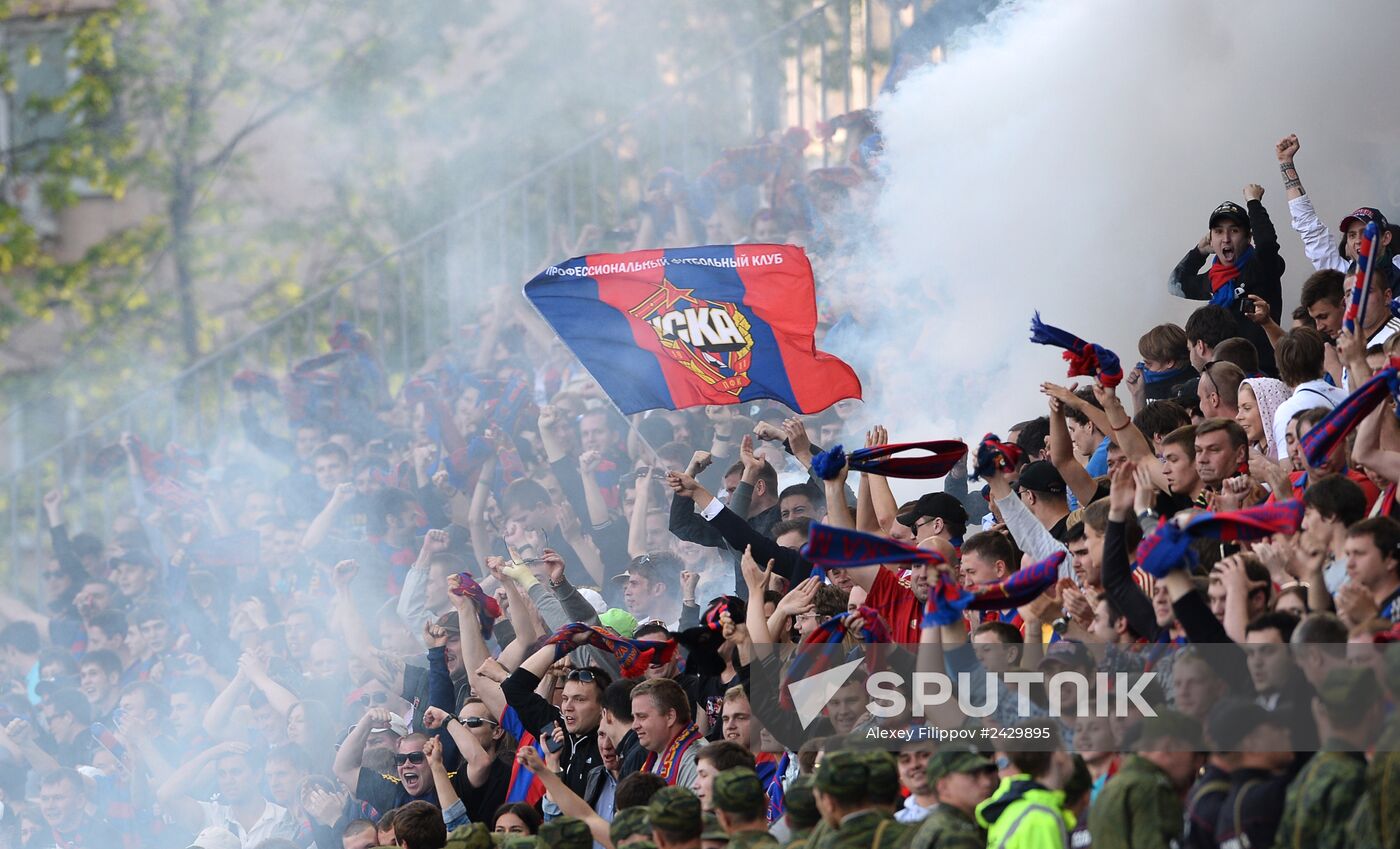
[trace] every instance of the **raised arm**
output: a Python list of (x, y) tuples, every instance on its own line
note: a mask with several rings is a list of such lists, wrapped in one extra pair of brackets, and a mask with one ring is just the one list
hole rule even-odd
[(1064, 396), (1075, 397), (1069, 390), (1047, 382), (1042, 387), (1042, 392), (1049, 396), (1049, 429), (1048, 442), (1052, 463), (1081, 504), (1088, 504), (1096, 494), (1097, 486), (1093, 478), (1075, 457), (1063, 410)]
[(176, 769), (157, 789), (157, 798), (163, 812), (191, 831), (197, 831), (204, 821), (204, 815), (199, 803), (187, 794), (196, 784), (196, 780), (205, 767), (226, 755), (245, 754), (252, 749), (248, 743), (229, 741), (208, 748)]
[[(473, 788), (481, 788), (490, 772), (494, 757), (484, 749), (474, 735), (462, 723), (455, 715), (436, 707), (430, 707), (424, 712), (423, 721), (424, 727), (433, 731), (445, 728), (463, 758), (468, 780)], [(444, 798), (442, 808), (445, 809), (451, 804)], [(440, 793), (442, 785), (438, 785)]]
[(301, 550), (305, 552), (313, 551), (323, 542), (330, 532), (341, 509), (351, 501), (355, 494), (354, 484), (348, 482), (338, 484), (324, 507), (308, 526), (301, 542)]
[[(875, 520), (881, 533), (889, 533), (897, 519), (898, 505), (887, 478), (881, 475), (867, 473), (862, 475), (862, 482), (869, 478), (869, 494)], [(868, 442), (868, 448), (889, 444), (888, 430), (882, 425), (877, 425), (872, 428)]]
[(609, 823), (601, 818), (588, 803), (567, 786), (557, 772), (548, 768), (533, 746), (521, 746), (517, 753), (517, 762), (530, 771), (543, 785), (548, 796), (559, 808), (562, 814), (582, 820), (587, 824), (595, 842), (607, 847), (612, 847)]
[(354, 795), (358, 795), (358, 784), (362, 758), (370, 730), (375, 726), (388, 727), (392, 719), (391, 712), (382, 708), (370, 708), (355, 725), (337, 750), (333, 765), (333, 775)]

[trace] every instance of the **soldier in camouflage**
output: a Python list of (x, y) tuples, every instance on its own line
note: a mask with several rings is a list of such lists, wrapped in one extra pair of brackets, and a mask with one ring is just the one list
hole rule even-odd
[(540, 827), (538, 834), (539, 842), (550, 849), (591, 849), (593, 842), (591, 831), (585, 822), (573, 817), (561, 816), (543, 823)]
[[(845, 751), (826, 753), (816, 771), (814, 790), (815, 801), (828, 828), (814, 849), (904, 849), (912, 835), (909, 828), (895, 821), (892, 815), (871, 800), (872, 779), (871, 771), (863, 754)], [(881, 753), (887, 758), (894, 760), (886, 753)]]
[(726, 849), (729, 842), (729, 835), (722, 827), (716, 815), (712, 812), (704, 812), (703, 817), (703, 830), (701, 836), (701, 849)]
[(701, 803), (698, 797), (688, 789), (677, 786), (669, 786), (660, 789), (655, 793), (646, 809), (651, 826), (653, 840), (659, 849), (700, 849), (703, 824)]
[(975, 811), (977, 804), (989, 797), (997, 782), (997, 770), (994, 762), (971, 750), (946, 750), (934, 754), (926, 766), (927, 777), (938, 803), (916, 827), (909, 845), (911, 849), (985, 849), (987, 834), (975, 821)]
[(1090, 810), (1089, 829), (1095, 847), (1111, 849), (1141, 849), (1179, 846), (1185, 819), (1181, 797), (1200, 769), (1204, 745), (1200, 724), (1189, 716), (1172, 710), (1162, 710), (1155, 716), (1142, 720), (1138, 737), (1139, 753), (1125, 759), (1117, 773), (1105, 785)]
[(718, 820), (728, 835), (730, 849), (776, 849), (778, 842), (767, 830), (767, 796), (755, 771), (745, 767), (733, 767), (720, 773), (714, 778), (711, 799)]
[(493, 843), (491, 832), (484, 823), (473, 823), (461, 826), (449, 833), (444, 849), (492, 849)]
[(638, 840), (651, 840), (651, 827), (648, 815), (648, 807), (638, 806), (617, 811), (614, 815), (610, 828), (610, 836), (613, 846), (619, 848), (631, 845)]
[[(1348, 830), (1349, 845), (1361, 849), (1400, 849), (1400, 711), (1392, 714), (1382, 731), (1366, 773), (1366, 793), (1358, 803)], [(1386, 637), (1394, 636), (1391, 641), (1376, 647), (1384, 653), (1385, 684), (1393, 703), (1400, 702), (1400, 626), (1396, 626)]]
[(790, 837), (784, 845), (788, 849), (807, 849), (809, 837), (822, 818), (817, 808), (813, 794), (813, 778), (809, 775), (801, 775), (794, 779), (789, 785), (785, 793), (785, 821), (789, 829)]
[(1275, 844), (1279, 849), (1338, 849), (1349, 846), (1346, 830), (1358, 802), (1366, 790), (1366, 750), (1375, 740), (1382, 721), (1382, 694), (1374, 673), (1370, 667), (1347, 666), (1329, 670), (1319, 693), (1320, 702), (1319, 731), (1324, 742), (1322, 750), (1309, 761), (1289, 785)]

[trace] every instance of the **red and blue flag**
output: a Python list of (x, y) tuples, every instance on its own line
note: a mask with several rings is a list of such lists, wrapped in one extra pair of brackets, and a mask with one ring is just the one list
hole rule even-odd
[(795, 246), (756, 244), (649, 250), (578, 257), (548, 268), (524, 286), (525, 295), (624, 413), (773, 399), (800, 413), (820, 412), (843, 398), (861, 398), (861, 385), (852, 368), (836, 357), (815, 350), (816, 316), (814, 275), (804, 252)]

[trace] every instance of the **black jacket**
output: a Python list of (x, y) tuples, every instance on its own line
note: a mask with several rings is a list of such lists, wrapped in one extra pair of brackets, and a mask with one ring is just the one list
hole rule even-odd
[[(513, 672), (500, 686), (509, 706), (514, 708), (524, 727), (541, 739), (543, 730), (552, 723), (563, 725), (562, 716), (558, 709), (535, 692), (541, 679), (522, 667)], [(561, 778), (570, 789), (581, 796), (586, 792), (589, 771), (602, 764), (596, 741), (596, 728), (582, 733), (566, 733), (562, 764)]]
[[(1236, 287), (1242, 286), (1247, 294), (1257, 295), (1267, 302), (1274, 320), (1283, 324), (1281, 282), (1285, 268), (1276, 232), (1267, 212), (1259, 200), (1250, 200), (1247, 205), (1255, 255), (1243, 268), (1235, 282)], [(1169, 287), (1172, 294), (1192, 300), (1211, 300), (1212, 293), (1208, 272), (1197, 272), (1209, 257), (1193, 246), (1176, 266), (1171, 275)], [(1238, 302), (1232, 310), (1238, 335), (1252, 342), (1258, 352), (1261, 369), (1268, 374), (1276, 374), (1273, 347), (1262, 327), (1238, 311)]]

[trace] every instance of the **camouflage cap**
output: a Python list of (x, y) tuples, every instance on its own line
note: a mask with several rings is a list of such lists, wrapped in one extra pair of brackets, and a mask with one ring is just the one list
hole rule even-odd
[(478, 822), (460, 826), (448, 834), (445, 849), (490, 849), (493, 845), (491, 833), (486, 824)]
[(528, 835), (510, 835), (500, 845), (502, 849), (539, 849), (542, 845), (536, 836)]
[(869, 792), (870, 778), (869, 770), (860, 753), (845, 751), (826, 752), (815, 773), (815, 788), (845, 802), (853, 802), (863, 800)]
[(931, 784), (948, 775), (958, 773), (973, 773), (997, 768), (994, 762), (975, 751), (953, 749), (938, 752), (931, 757), (926, 766), (927, 779)]
[(692, 839), (697, 838), (702, 830), (702, 808), (699, 798), (688, 789), (676, 786), (662, 787), (655, 793), (647, 807), (648, 817), (652, 827)]
[(859, 752), (858, 757), (866, 766), (869, 776), (869, 783), (866, 796), (875, 804), (898, 804), (901, 786), (899, 781), (897, 761), (888, 751), (871, 749)]
[(640, 805), (616, 811), (610, 826), (610, 835), (613, 845), (618, 845), (625, 839), (638, 835), (650, 837), (652, 832), (647, 805)]
[(1318, 693), (1323, 705), (1330, 710), (1345, 709), (1360, 709), (1363, 713), (1367, 706), (1377, 703), (1381, 697), (1379, 684), (1372, 669), (1366, 666), (1344, 666), (1329, 670)]
[(539, 827), (538, 836), (540, 842), (551, 849), (591, 849), (593, 842), (592, 834), (586, 823), (579, 819), (567, 816), (561, 816), (545, 822)]
[(1170, 739), (1186, 744), (1196, 751), (1206, 751), (1200, 721), (1176, 710), (1164, 709), (1158, 711), (1156, 715), (1144, 718), (1141, 722), (1137, 738), (1140, 750), (1152, 750), (1148, 746), (1154, 741)]
[(751, 818), (762, 815), (767, 807), (767, 797), (762, 784), (754, 770), (739, 765), (723, 771), (714, 777), (710, 798), (715, 809)]
[(720, 824), (717, 816), (713, 813), (705, 813), (703, 816), (703, 826), (701, 838), (703, 840), (729, 841), (729, 835)]
[(811, 775), (800, 775), (788, 784), (784, 797), (785, 813), (794, 826), (801, 828), (814, 826), (821, 818), (812, 791), (815, 782)]

